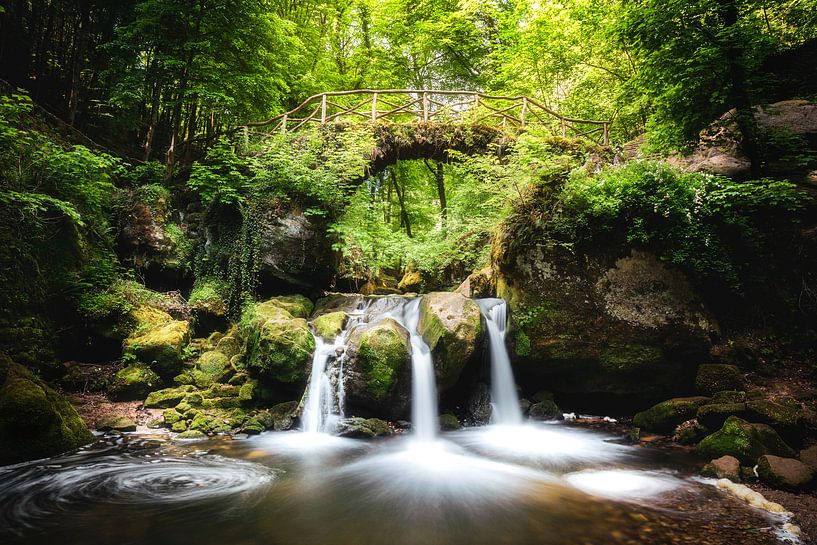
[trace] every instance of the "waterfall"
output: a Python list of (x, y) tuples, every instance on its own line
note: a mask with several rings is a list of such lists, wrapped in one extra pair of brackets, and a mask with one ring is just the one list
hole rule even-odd
[[(332, 433), (335, 429), (338, 418), (343, 414), (343, 405), (341, 396), (337, 396), (333, 390), (328, 364), (330, 357), (338, 353), (345, 345), (346, 334), (345, 330), (331, 343), (327, 343), (319, 336), (315, 334), (315, 350), (312, 362), (311, 374), (302, 415), (303, 431), (309, 433)], [(337, 378), (337, 383), (342, 385), (342, 373)], [(337, 413), (334, 412), (337, 407)]]
[(519, 400), (507, 350), (505, 344), (505, 338), (507, 319), (507, 304), (503, 299), (488, 298), (476, 300), (485, 319), (489, 335), (491, 370), (492, 423), (503, 425), (517, 425), (522, 423), (522, 417)]
[(434, 441), (439, 429), (436, 382), (435, 372), (430, 349), (418, 331), (420, 297), (406, 303), (402, 309), (402, 323), (410, 333), (412, 369), (412, 424), (415, 436), (420, 440), (426, 442)]

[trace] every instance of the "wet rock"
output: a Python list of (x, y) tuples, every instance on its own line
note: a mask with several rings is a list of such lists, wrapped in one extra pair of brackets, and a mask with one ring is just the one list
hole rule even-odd
[(203, 353), (191, 369), (187, 369), (173, 380), (179, 384), (192, 384), (200, 388), (206, 388), (216, 383), (226, 381), (234, 372), (229, 359), (224, 353), (216, 350)]
[(199, 430), (189, 430), (178, 434), (175, 438), (185, 440), (194, 439), (203, 439), (207, 437), (207, 434)]
[(490, 389), (487, 384), (479, 381), (474, 387), (466, 403), (466, 418), (471, 422), (475, 424), (486, 424), (490, 421), (491, 411), (491, 400)]
[(490, 297), (493, 292), (492, 283), (493, 271), (489, 266), (470, 274), (462, 284), (457, 288), (456, 292), (470, 298), (479, 298)]
[(104, 418), (97, 422), (96, 429), (100, 431), (109, 431), (113, 430), (123, 432), (131, 432), (136, 431), (137, 427), (136, 423), (128, 417), (124, 416), (120, 416), (113, 415)]
[(161, 384), (161, 378), (145, 363), (138, 362), (129, 365), (119, 370), (116, 374), (108, 390), (108, 395), (112, 400), (126, 401), (142, 399)]
[(292, 428), (294, 418), (295, 414), (298, 409), (298, 402), (294, 401), (275, 404), (269, 411), (270, 416), (272, 420), (272, 424), (271, 429), (278, 431), (284, 431)]
[(813, 470), (817, 472), (817, 445), (814, 445), (805, 449), (801, 450), (798, 457), (803, 463)]
[[(280, 307), (282, 299), (276, 299), (248, 307), (242, 317), (241, 335), (246, 341), (246, 363), (249, 370), (264, 378), (284, 383), (298, 383), (304, 381), (315, 346), (314, 339), (304, 318), (294, 318), (290, 312)], [(296, 300), (297, 312), (302, 313), (307, 309), (303, 300)]]
[(743, 418), (747, 418), (746, 403), (709, 403), (698, 408), (696, 415), (697, 420), (707, 428), (715, 430), (720, 429), (728, 417), (733, 415)]
[(342, 311), (336, 311), (320, 315), (312, 321), (313, 328), (316, 334), (329, 342), (333, 341), (341, 332), (347, 323), (349, 315)]
[(562, 420), (563, 418), (561, 410), (552, 399), (546, 399), (531, 405), (528, 411), (530, 418), (537, 420)]
[(764, 455), (759, 458), (757, 462), (757, 471), (761, 481), (773, 487), (794, 490), (802, 489), (808, 486), (812, 483), (814, 476), (814, 471), (799, 460), (792, 458), (787, 458), (771, 455)]
[(0, 465), (4, 465), (51, 456), (79, 447), (92, 441), (93, 436), (73, 407), (59, 394), (33, 375), (24, 367), (16, 364), (6, 357), (0, 354)]
[(176, 406), (186, 398), (189, 393), (195, 391), (195, 387), (191, 385), (184, 385), (176, 388), (169, 388), (151, 392), (147, 397), (144, 403), (144, 408), (168, 408)]
[(434, 359), (438, 388), (442, 392), (454, 385), (457, 381), (465, 365), (474, 357), (481, 335), (481, 316), (478, 304), (458, 293), (448, 292), (435, 292), (423, 296), (420, 306), (420, 316), (418, 331), (430, 348)]
[(461, 429), (461, 425), (458, 418), (454, 415), (450, 413), (446, 413), (439, 416), (439, 421), (440, 429), (445, 431), (456, 430)]
[(661, 402), (646, 410), (636, 414), (633, 419), (634, 424), (640, 428), (656, 433), (668, 434), (679, 424), (694, 417), (699, 407), (708, 402), (709, 398), (698, 396), (697, 397), (675, 398)]
[(358, 417), (352, 417), (343, 420), (339, 424), (338, 435), (342, 437), (357, 438), (370, 438), (391, 435), (391, 430), (387, 422), (376, 418), (372, 418), (366, 419)]
[(799, 403), (790, 399), (788, 403), (782, 402), (779, 403), (763, 399), (757, 399), (746, 402), (746, 407), (749, 419), (753, 421), (761, 422), (769, 424), (785, 436), (792, 437), (798, 436), (802, 421), (803, 413)]
[(167, 378), (171, 377), (178, 373), (181, 368), (183, 347), (190, 341), (190, 328), (188, 322), (180, 320), (175, 320), (168, 314), (160, 310), (148, 307), (142, 307), (134, 312), (139, 324), (134, 332), (124, 342), (123, 352), (150, 366), (152, 370), (161, 376)]
[(703, 425), (696, 419), (692, 419), (684, 422), (677, 426), (674, 431), (672, 436), (672, 440), (677, 443), (684, 445), (691, 445), (697, 443), (709, 433), (709, 429)]
[(359, 294), (353, 294), (333, 293), (319, 299), (316, 303), (313, 313), (313, 318), (328, 313), (342, 311), (348, 314), (360, 309), (366, 300), (366, 298)]
[(268, 299), (265, 303), (279, 308), (286, 311), (295, 318), (308, 318), (312, 313), (314, 306), (310, 299), (302, 295), (294, 295), (278, 296)]
[(738, 459), (732, 456), (727, 455), (713, 460), (710, 463), (706, 464), (702, 470), (701, 474), (706, 477), (710, 477), (719, 479), (724, 478), (737, 483), (741, 482), (740, 471), (740, 463)]
[(696, 377), (695, 382), (696, 387), (699, 392), (705, 394), (713, 394), (717, 392), (728, 390), (733, 390), (738, 391), (743, 389), (744, 384), (742, 375), (738, 367), (733, 365), (719, 364), (704, 364), (699, 366)]
[(194, 319), (196, 334), (202, 336), (217, 332), (223, 331), (228, 327), (227, 288), (222, 282), (206, 281), (197, 284), (192, 291), (188, 300), (190, 311)]
[(409, 405), (411, 384), (410, 355), (411, 349), (408, 331), (395, 321), (388, 318), (375, 323), (356, 328), (350, 334), (346, 354), (345, 369), (347, 402), (352, 406), (367, 409), (391, 418), (398, 418), (406, 413)]
[(768, 454), (783, 456), (793, 456), (794, 452), (780, 437), (774, 429), (764, 424), (750, 423), (731, 415), (720, 430), (704, 438), (699, 444), (698, 449), (702, 454), (713, 458), (728, 455), (736, 457), (743, 463), (752, 464), (761, 456)]

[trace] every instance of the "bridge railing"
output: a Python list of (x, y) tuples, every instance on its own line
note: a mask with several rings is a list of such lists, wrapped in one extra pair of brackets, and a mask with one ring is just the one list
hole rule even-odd
[(329, 123), (375, 123), (385, 120), (397, 123), (426, 123), (479, 124), (520, 129), (533, 125), (550, 127), (554, 134), (587, 138), (605, 145), (609, 144), (609, 121), (579, 119), (563, 116), (545, 106), (536, 100), (525, 96), (495, 96), (473, 91), (415, 90), (407, 89), (369, 90), (360, 90), (324, 92), (310, 97), (294, 109), (265, 121), (247, 123), (241, 127), (269, 127), (275, 131), (289, 132), (313, 125), (325, 125)]

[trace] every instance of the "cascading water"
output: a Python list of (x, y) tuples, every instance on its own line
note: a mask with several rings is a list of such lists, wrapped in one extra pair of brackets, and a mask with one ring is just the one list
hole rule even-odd
[[(302, 415), (303, 431), (307, 433), (331, 433), (335, 431), (338, 418), (342, 416), (343, 410), (343, 404), (340, 396), (336, 396), (331, 383), (328, 366), (329, 359), (344, 347), (346, 336), (344, 331), (331, 343), (327, 343), (319, 336), (315, 334), (315, 351), (313, 357), (310, 379)], [(342, 385), (342, 376), (339, 376), (337, 382)], [(337, 413), (332, 412), (337, 409)]]
[(507, 305), (504, 300), (493, 298), (476, 300), (485, 319), (489, 335), (491, 368), (492, 423), (503, 425), (518, 425), (522, 423), (522, 417), (519, 400), (508, 353), (505, 344), (505, 338), (507, 319)]

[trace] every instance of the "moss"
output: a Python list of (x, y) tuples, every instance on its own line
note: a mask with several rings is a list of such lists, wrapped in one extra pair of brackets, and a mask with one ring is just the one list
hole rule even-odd
[(386, 399), (391, 391), (400, 370), (405, 366), (409, 356), (409, 346), (406, 338), (401, 333), (396, 322), (390, 319), (386, 319), (363, 332), (360, 341), (359, 355), (362, 369), (368, 392), (375, 401), (382, 401)]
[(442, 430), (457, 430), (462, 427), (458, 419), (454, 414), (446, 413), (439, 416), (439, 425)]
[(634, 424), (640, 428), (657, 433), (670, 433), (679, 424), (694, 417), (698, 408), (710, 400), (705, 397), (689, 397), (687, 398), (674, 398), (657, 404), (645, 411), (637, 413), (633, 419)]
[(187, 440), (194, 439), (202, 439), (208, 437), (204, 432), (197, 430), (189, 430), (183, 432), (176, 436), (177, 439)]
[(96, 428), (101, 431), (107, 431), (114, 430), (124, 432), (129, 432), (136, 431), (137, 427), (136, 423), (128, 417), (124, 416), (109, 416), (96, 423)]
[(738, 367), (733, 365), (719, 364), (704, 364), (699, 366), (695, 381), (696, 388), (702, 393), (709, 394), (713, 394), (717, 392), (731, 390), (738, 391), (743, 389), (744, 384), (742, 376)]
[(763, 424), (752, 424), (735, 416), (729, 416), (720, 430), (704, 438), (698, 446), (698, 450), (704, 455), (714, 459), (728, 454), (735, 457), (745, 464), (753, 465), (759, 457), (765, 454), (772, 454), (787, 457), (792, 457), (796, 454), (780, 437), (771, 427)]
[(144, 403), (145, 408), (168, 408), (176, 405), (186, 398), (187, 394), (195, 390), (193, 386), (186, 385), (175, 388), (169, 388), (152, 392), (147, 397)]
[(248, 403), (252, 402), (255, 398), (255, 392), (258, 385), (257, 381), (251, 380), (240, 386), (239, 392), (238, 396), (240, 401), (244, 403)]
[(663, 355), (660, 349), (653, 346), (634, 344), (613, 344), (600, 353), (599, 360), (603, 368), (609, 371), (616, 372), (626, 372), (635, 370), (641, 367), (646, 367), (653, 366), (660, 363), (663, 359)]
[(746, 403), (746, 408), (750, 417), (754, 420), (766, 423), (776, 428), (787, 429), (791, 430), (795, 429), (799, 426), (803, 417), (803, 412), (799, 405), (786, 405), (766, 400), (751, 400)]
[(715, 430), (720, 429), (728, 417), (732, 415), (742, 417), (746, 417), (746, 404), (742, 403), (711, 403), (699, 407), (697, 413), (697, 420), (707, 428)]
[(544, 400), (537, 402), (530, 406), (529, 411), (529, 417), (540, 420), (545, 420), (562, 419), (563, 416), (561, 411), (555, 402), (551, 399), (544, 399)]
[(744, 403), (748, 397), (746, 392), (742, 391), (720, 391), (712, 395), (712, 399), (713, 403)]
[(326, 340), (331, 341), (339, 335), (347, 323), (349, 317), (344, 311), (337, 311), (324, 314), (316, 318), (312, 322), (313, 328), (316, 334)]
[(192, 370), (187, 371), (187, 375), (192, 379), (192, 383), (201, 388), (206, 388), (215, 383), (224, 381), (234, 372), (227, 356), (219, 351), (209, 351), (201, 355)]
[(124, 341), (124, 353), (131, 355), (137, 360), (147, 364), (162, 377), (170, 377), (178, 373), (181, 365), (183, 348), (190, 341), (190, 330), (188, 322), (173, 320), (167, 313), (148, 307), (142, 307), (135, 312), (139, 317), (140, 325), (134, 333)]
[(415, 292), (421, 289), (423, 281), (422, 273), (419, 271), (407, 271), (397, 285), (397, 289), (403, 292)]
[(37, 379), (26, 369), (0, 356), (0, 378), (6, 378), (0, 390), (0, 465), (2, 465), (55, 455), (79, 447), (92, 441), (93, 436), (74, 408), (59, 394)]
[(305, 372), (315, 347), (314, 339), (308, 327), (306, 320), (299, 318), (280, 319), (274, 318), (264, 322), (250, 333), (251, 337), (248, 342), (247, 367), (264, 377), (287, 383), (299, 382), (305, 378)]
[(290, 295), (286, 296), (280, 296), (271, 298), (266, 302), (286, 311), (294, 317), (306, 319), (311, 315), (314, 307), (313, 303), (309, 299), (302, 295)]
[(226, 335), (219, 339), (216, 345), (217, 350), (225, 354), (227, 357), (232, 358), (241, 352), (241, 344), (235, 336), (230, 335)]
[(182, 414), (173, 408), (168, 408), (163, 411), (162, 416), (164, 423), (168, 425), (172, 425), (182, 420)]
[(693, 419), (684, 422), (677, 426), (673, 433), (672, 438), (673, 441), (683, 445), (691, 445), (697, 443), (704, 437), (709, 434), (709, 429), (700, 423), (697, 419)]
[(530, 339), (526, 333), (522, 330), (518, 330), (515, 335), (515, 351), (516, 355), (524, 357), (531, 355), (531, 344)]
[(131, 400), (142, 399), (152, 390), (161, 384), (161, 378), (145, 363), (138, 362), (129, 365), (121, 369), (117, 372), (111, 385), (108, 390), (109, 397), (114, 400)]
[(366, 419), (359, 417), (352, 417), (344, 420), (341, 424), (340, 435), (344, 437), (365, 438), (370, 438), (391, 435), (391, 429), (385, 421), (375, 418)]
[(185, 432), (188, 428), (188, 424), (186, 420), (179, 420), (175, 422), (170, 426), (171, 431), (176, 432)]

